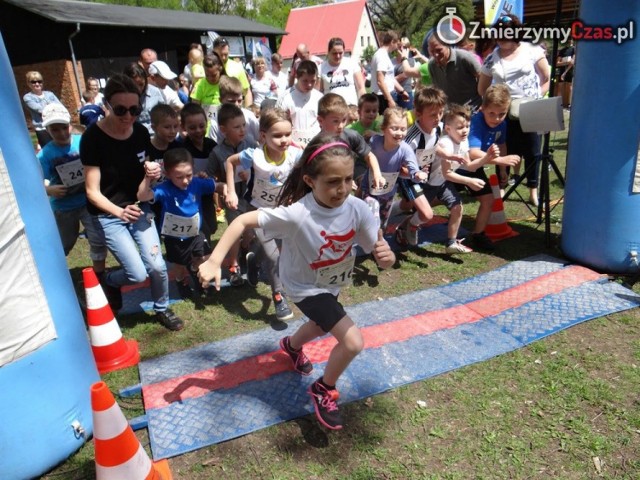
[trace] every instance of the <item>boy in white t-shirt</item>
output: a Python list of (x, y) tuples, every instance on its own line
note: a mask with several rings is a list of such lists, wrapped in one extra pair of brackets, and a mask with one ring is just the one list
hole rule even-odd
[(321, 129), (317, 119), (318, 115), (318, 103), (324, 94), (314, 88), (318, 78), (318, 66), (312, 61), (306, 60), (299, 63), (296, 71), (297, 83), (278, 100), (277, 107), (287, 112), (292, 124), (292, 139), (295, 145), (304, 148), (310, 141), (313, 137), (319, 133)]
[(444, 127), (445, 135), (441, 137), (436, 147), (436, 154), (430, 167), (428, 181), (424, 187), (424, 193), (431, 206), (435, 202), (443, 204), (449, 209), (450, 215), (448, 224), (446, 253), (450, 254), (461, 253), (470, 253), (472, 249), (462, 244), (457, 238), (463, 211), (462, 201), (455, 184), (463, 185), (473, 191), (478, 191), (484, 187), (485, 183), (482, 179), (460, 175), (456, 171), (459, 167), (467, 171), (475, 171), (493, 158), (498, 157), (499, 151), (496, 145), (492, 145), (484, 156), (471, 162), (469, 158), (469, 146), (468, 139), (471, 113), (469, 108), (454, 104), (449, 104), (448, 109), (444, 116)]

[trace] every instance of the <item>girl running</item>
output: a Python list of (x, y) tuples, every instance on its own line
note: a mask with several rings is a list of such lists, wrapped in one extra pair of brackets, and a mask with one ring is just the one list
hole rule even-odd
[(305, 344), (330, 332), (338, 342), (331, 352), (322, 377), (315, 381), (309, 389), (317, 417), (325, 427), (336, 430), (342, 428), (342, 420), (336, 403), (339, 397), (336, 384), (342, 373), (363, 347), (363, 338), (358, 328), (346, 313), (338, 299), (339, 289), (349, 283), (355, 260), (353, 246), (355, 242), (368, 252), (372, 251), (379, 268), (386, 268), (395, 264), (395, 256), (378, 228), (378, 221), (363, 201), (350, 195), (354, 169), (353, 151), (337, 136), (318, 135), (307, 146), (300, 160), (285, 182), (276, 208), (264, 208), (241, 215), (227, 228), (211, 256), (199, 269), (200, 280), (205, 283), (213, 279), (217, 289), (220, 284), (220, 265), (230, 247), (242, 234), (245, 229), (259, 227), (272, 237), (283, 239), (280, 263), (280, 274), (290, 298), (309, 320), (291, 336), (280, 340), (281, 349), (292, 359), (294, 369), (302, 375), (310, 375), (314, 368), (302, 350)]

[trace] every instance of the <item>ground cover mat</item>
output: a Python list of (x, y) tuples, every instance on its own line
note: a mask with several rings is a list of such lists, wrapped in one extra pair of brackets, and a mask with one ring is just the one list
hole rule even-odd
[[(396, 297), (350, 306), (347, 311), (361, 329), (365, 340), (365, 348), (344, 373), (338, 384), (342, 405), (520, 348), (532, 342), (581, 322), (640, 305), (640, 296), (594, 271), (547, 256), (541, 255), (510, 263), (493, 271), (457, 282)], [(167, 458), (243, 435), (268, 426), (314, 413), (307, 390), (310, 384), (321, 375), (335, 341), (330, 335), (305, 345), (305, 351), (314, 365), (314, 372), (307, 378), (292, 371), (290, 359), (279, 350), (278, 341), (285, 335), (291, 335), (304, 319), (289, 323), (284, 332), (268, 328), (142, 362), (139, 367), (153, 459)]]

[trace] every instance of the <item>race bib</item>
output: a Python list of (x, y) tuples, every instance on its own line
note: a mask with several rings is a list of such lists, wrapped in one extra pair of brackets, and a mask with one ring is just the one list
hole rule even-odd
[(419, 167), (426, 172), (428, 170), (428, 166), (434, 161), (435, 157), (435, 147), (427, 149), (421, 149), (416, 151), (416, 155)]
[(254, 184), (252, 194), (252, 198), (256, 200), (262, 207), (275, 207), (277, 198), (281, 191), (282, 185), (275, 185), (262, 178), (256, 178)]
[(316, 286), (329, 288), (336, 287), (342, 287), (351, 284), (353, 271), (355, 263), (355, 256), (352, 251), (352, 255), (350, 255), (337, 264), (332, 265), (321, 268), (316, 271)]
[(370, 189), (370, 194), (376, 196), (384, 195), (393, 191), (395, 187), (399, 172), (380, 172), (385, 180), (385, 185), (381, 188), (376, 188), (373, 181), (373, 175), (370, 169), (369, 173)]
[(314, 130), (292, 130), (292, 141), (297, 145), (304, 149), (307, 145), (316, 135), (320, 131)]
[(162, 227), (161, 234), (164, 235), (178, 238), (193, 237), (197, 235), (199, 231), (200, 220), (199, 213), (197, 213), (191, 217), (187, 217), (179, 216), (165, 211)]
[(217, 119), (217, 115), (220, 105), (201, 105), (203, 108), (205, 112), (208, 121), (214, 121)]
[(84, 183), (85, 179), (83, 166), (80, 159), (78, 159), (63, 164), (57, 165), (55, 168), (63, 184), (67, 187), (71, 187), (79, 184)]

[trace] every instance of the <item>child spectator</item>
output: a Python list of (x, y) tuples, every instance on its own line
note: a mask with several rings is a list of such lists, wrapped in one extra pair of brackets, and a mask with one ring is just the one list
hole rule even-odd
[(403, 167), (408, 171), (410, 178), (418, 182), (425, 181), (429, 175), (419, 169), (416, 160), (415, 154), (409, 145), (403, 142), (407, 129), (407, 120), (403, 109), (398, 107), (389, 107), (384, 111), (382, 127), (383, 135), (374, 135), (371, 140), (371, 149), (377, 160), (384, 180), (381, 186), (376, 186), (371, 180), (370, 172), (365, 173), (361, 186), (360, 196), (364, 199), (371, 196), (379, 203), (380, 228), (385, 232), (396, 191), (397, 180)]
[[(180, 111), (181, 125), (182, 129), (186, 134), (186, 136), (179, 145), (188, 150), (194, 161), (194, 173), (200, 176), (206, 173), (209, 156), (216, 145), (214, 141), (205, 136), (207, 123), (205, 111), (199, 104), (193, 103), (189, 103)], [(204, 195), (201, 200), (202, 220), (202, 231), (207, 239), (210, 243), (212, 235), (217, 231), (216, 203), (213, 195)]]
[(337, 137), (320, 135), (313, 139), (285, 183), (277, 208), (262, 208), (242, 215), (234, 221), (224, 233), (211, 256), (199, 269), (200, 281), (207, 282), (213, 278), (217, 289), (220, 283), (220, 265), (230, 247), (238, 240), (245, 229), (259, 228), (271, 237), (282, 239), (282, 255), (280, 259), (280, 271), (289, 296), (309, 320), (290, 337), (284, 337), (280, 342), (281, 349), (291, 358), (294, 370), (303, 375), (311, 375), (313, 366), (302, 349), (305, 344), (330, 332), (338, 340), (330, 355), (322, 376), (310, 386), (309, 391), (318, 420), (326, 427), (335, 430), (342, 429), (342, 421), (337, 403), (339, 396), (336, 384), (343, 372), (363, 348), (362, 334), (337, 299), (340, 289), (349, 283), (355, 260), (353, 245), (356, 243), (366, 251), (372, 251), (379, 268), (387, 268), (395, 264), (395, 257), (378, 228), (377, 221), (365, 204), (350, 194), (354, 166), (351, 148)]
[(166, 152), (163, 161), (166, 180), (152, 187), (152, 178), (146, 175), (140, 184), (137, 195), (139, 201), (152, 201), (161, 208), (158, 220), (166, 251), (166, 260), (175, 265), (185, 268), (176, 268), (176, 282), (181, 295), (185, 297), (192, 292), (184, 275), (186, 269), (193, 278), (193, 289), (198, 297), (203, 293), (196, 275), (197, 269), (211, 251), (209, 244), (201, 230), (202, 222), (201, 201), (202, 195), (212, 195), (215, 190), (224, 195), (224, 184), (216, 185), (213, 179), (194, 177), (193, 159), (185, 148), (176, 148)]
[(488, 153), (470, 163), (468, 154), (469, 150), (468, 138), (471, 113), (469, 108), (454, 104), (449, 104), (445, 117), (445, 135), (441, 137), (436, 148), (436, 156), (430, 167), (429, 180), (424, 187), (425, 195), (432, 207), (435, 201), (445, 205), (450, 212), (447, 235), (446, 253), (450, 254), (461, 253), (470, 253), (472, 249), (462, 244), (457, 238), (463, 212), (462, 201), (455, 184), (465, 187), (472, 192), (480, 191), (487, 183), (480, 178), (466, 176), (456, 172), (472, 172), (484, 166), (493, 156), (497, 156), (498, 150), (495, 146), (490, 147)]
[(354, 130), (345, 129), (349, 108), (343, 97), (334, 93), (327, 93), (322, 97), (318, 103), (318, 122), (321, 128), (321, 133), (336, 135), (340, 136), (344, 142), (348, 144), (356, 155), (354, 177), (354, 182), (356, 187), (360, 185), (361, 179), (369, 167), (372, 171), (372, 179), (380, 188), (385, 182), (381, 174), (377, 159), (376, 158), (368, 144), (361, 135)]
[(83, 126), (88, 127), (97, 121), (104, 117), (105, 113), (101, 106), (96, 103), (97, 95), (93, 90), (88, 90), (83, 92), (82, 96), (85, 104), (78, 110), (80, 122)]
[(179, 115), (172, 106), (165, 104), (158, 104), (153, 107), (150, 113), (151, 127), (154, 133), (147, 154), (149, 160), (157, 162), (162, 166), (164, 154), (171, 148), (176, 148), (178, 145), (177, 138), (180, 128)]
[(96, 228), (86, 206), (87, 202), (84, 180), (84, 169), (80, 160), (79, 147), (81, 135), (71, 135), (70, 114), (62, 104), (54, 103), (45, 106), (42, 112), (42, 124), (52, 138), (37, 155), (42, 167), (47, 195), (50, 197), (50, 203), (60, 235), (65, 256), (71, 252), (79, 236), (80, 222), (84, 227), (90, 247), (90, 255), (94, 270), (99, 277), (104, 272), (107, 249), (100, 233)]
[[(506, 148), (506, 117), (508, 113), (510, 104), (510, 94), (507, 85), (497, 84), (489, 87), (484, 96), (480, 110), (471, 117), (469, 140), (469, 155), (471, 160), (483, 158), (493, 144), (497, 144), (499, 151), (499, 156), (491, 159), (489, 163), (501, 166), (516, 166), (520, 161), (520, 157), (516, 155), (507, 155)], [(486, 175), (484, 169), (480, 168), (473, 172), (469, 172), (459, 169), (456, 173), (467, 176), (478, 178), (485, 182), (485, 186), (477, 191), (471, 191), (470, 195), (478, 200), (480, 204), (477, 212), (475, 225), (470, 239), (473, 247), (489, 251), (495, 250), (493, 243), (484, 232), (489, 220), (493, 203), (493, 194)]]
[[(415, 123), (408, 130), (404, 141), (409, 144), (416, 155), (419, 167), (428, 173), (428, 169), (434, 158), (436, 145), (441, 133), (439, 124), (441, 120), (447, 100), (446, 94), (441, 90), (434, 87), (423, 87), (417, 91), (414, 100)], [(406, 207), (407, 203), (415, 207), (416, 212), (401, 225), (396, 232), (396, 236), (399, 243), (406, 243), (417, 246), (419, 226), (433, 218), (433, 212), (424, 194), (423, 185), (401, 177), (399, 181), (400, 192), (404, 200), (401, 205)]]
[[(259, 122), (254, 112), (249, 109), (242, 106), (243, 102), (242, 85), (239, 79), (233, 77), (225, 76), (220, 79), (219, 88), (220, 86), (220, 100), (222, 104), (233, 104), (241, 107), (246, 123), (246, 135), (245, 139), (249, 142), (251, 147), (257, 146), (259, 137)], [(225, 135), (221, 133), (218, 123), (217, 117), (217, 113), (219, 106), (211, 113), (208, 135), (211, 138), (218, 144), (222, 142)]]
[(178, 77), (178, 83), (179, 83), (177, 91), (180, 100), (185, 106), (189, 101), (189, 96), (191, 89), (191, 85), (190, 81), (188, 77), (182, 73)]
[[(253, 148), (255, 144), (249, 142), (245, 139), (246, 133), (246, 124), (243, 109), (234, 103), (225, 103), (220, 107), (217, 117), (217, 121), (223, 140), (212, 151), (208, 161), (207, 174), (223, 182), (227, 182), (226, 162), (229, 157), (239, 153), (248, 148)], [(226, 220), (229, 224), (242, 213), (246, 212), (250, 209), (248, 203), (244, 198), (249, 171), (243, 170), (241, 172), (237, 171), (234, 180), (234, 190), (238, 196), (238, 209), (232, 209), (225, 206), (225, 212)], [(229, 253), (228, 260), (230, 276), (229, 280), (232, 286), (241, 286), (244, 282), (238, 260), (238, 255), (240, 251), (240, 243), (234, 245)]]
[(287, 112), (293, 126), (293, 142), (300, 147), (304, 148), (315, 135), (320, 132), (320, 127), (318, 123), (318, 102), (322, 97), (322, 93), (314, 88), (318, 78), (318, 67), (312, 60), (303, 60), (297, 65), (296, 74), (297, 81), (294, 86), (288, 91), (278, 100), (277, 107)]
[(188, 58), (189, 63), (190, 67), (190, 80), (192, 88), (193, 89), (199, 80), (205, 77), (204, 59), (204, 55), (201, 45), (200, 48), (193, 48), (189, 51)]
[(370, 93), (366, 93), (359, 98), (358, 107), (358, 120), (349, 124), (347, 128), (355, 130), (362, 135), (367, 143), (373, 135), (381, 133), (381, 121), (378, 115), (378, 97), (374, 94)]
[[(302, 154), (302, 150), (291, 145), (292, 126), (285, 112), (276, 108), (263, 113), (260, 120), (260, 133), (262, 148), (249, 148), (228, 158), (226, 162), (226, 175), (228, 191), (227, 204), (230, 209), (238, 209), (238, 197), (235, 187), (236, 179), (235, 174), (236, 166), (240, 165), (245, 169), (252, 169), (252, 189), (249, 193), (251, 207), (255, 209), (275, 206), (285, 180)], [(279, 248), (274, 239), (267, 237), (262, 229), (256, 227), (254, 231), (265, 264), (275, 306), (277, 319), (282, 321), (292, 318), (293, 314), (284, 296), (284, 290), (278, 270)]]

